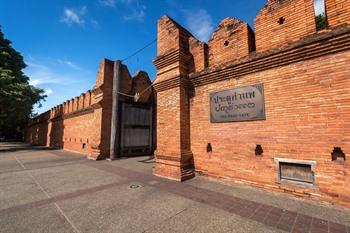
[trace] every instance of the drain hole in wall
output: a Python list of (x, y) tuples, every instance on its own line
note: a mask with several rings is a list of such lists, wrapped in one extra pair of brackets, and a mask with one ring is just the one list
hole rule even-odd
[(262, 146), (258, 144), (259, 145), (256, 145), (255, 151), (255, 155), (258, 156), (262, 156), (263, 154), (263, 150)]
[(207, 146), (207, 152), (212, 152), (212, 148), (211, 143), (208, 143)]

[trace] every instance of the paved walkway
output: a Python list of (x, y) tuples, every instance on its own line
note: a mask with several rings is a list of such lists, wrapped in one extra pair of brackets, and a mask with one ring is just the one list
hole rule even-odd
[(149, 156), (111, 161), (88, 161), (82, 155), (60, 150), (51, 150), (41, 147), (30, 147), (24, 144), (0, 143), (0, 232), (119, 232), (310, 232), (339, 232), (350, 233), (350, 210), (321, 206), (277, 193), (272, 193), (242, 185), (226, 185), (219, 182), (214, 182), (200, 176), (183, 183), (168, 180), (153, 176), (151, 172), (155, 160)]

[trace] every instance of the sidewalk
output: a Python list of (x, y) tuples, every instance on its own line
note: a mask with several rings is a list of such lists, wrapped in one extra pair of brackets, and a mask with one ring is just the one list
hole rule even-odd
[(350, 214), (350, 210), (329, 206), (321, 206), (278, 193), (273, 193), (243, 185), (228, 185), (199, 176), (184, 183), (180, 183), (153, 176), (151, 172), (155, 160), (147, 156), (113, 161), (88, 161), (81, 155), (69, 152), (17, 145), (17, 149), (4, 150), (5, 145), (0, 143), (0, 232), (321, 232), (339, 232), (350, 233)]

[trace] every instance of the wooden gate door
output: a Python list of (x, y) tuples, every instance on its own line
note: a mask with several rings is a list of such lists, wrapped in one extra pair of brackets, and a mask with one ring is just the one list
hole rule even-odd
[(122, 103), (121, 122), (120, 152), (121, 156), (127, 156), (148, 155), (152, 153), (153, 138), (152, 121), (152, 107), (148, 105), (144, 105), (127, 103)]

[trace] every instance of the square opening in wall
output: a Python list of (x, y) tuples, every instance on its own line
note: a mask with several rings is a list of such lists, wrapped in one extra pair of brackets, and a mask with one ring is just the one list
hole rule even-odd
[(281, 181), (292, 181), (302, 183), (310, 184), (314, 184), (314, 173), (313, 173), (311, 164), (296, 163), (284, 162), (279, 162), (279, 177)]

